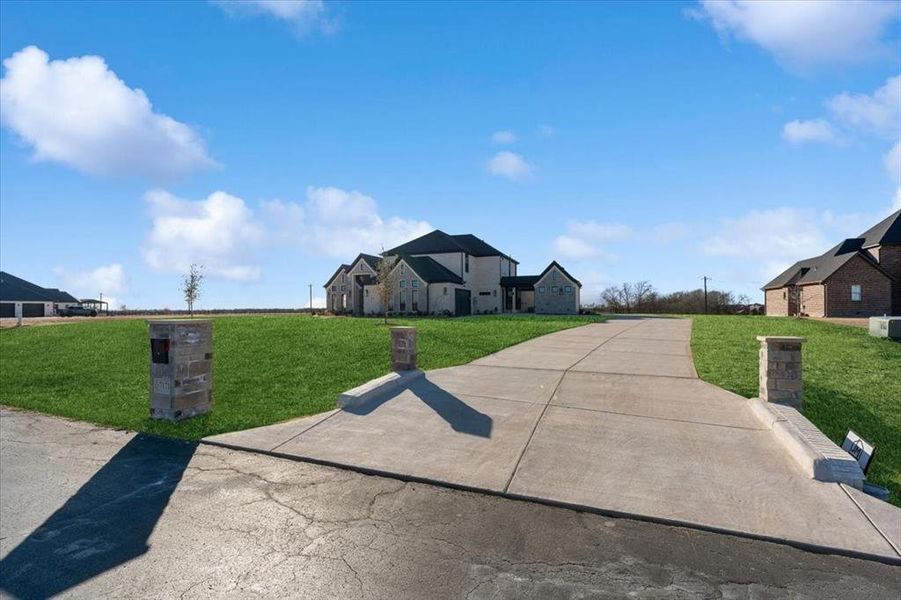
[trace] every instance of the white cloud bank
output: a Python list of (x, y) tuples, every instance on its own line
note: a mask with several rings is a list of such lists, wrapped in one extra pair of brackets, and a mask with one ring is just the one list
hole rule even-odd
[(305, 202), (285, 202), (279, 199), (264, 202), (262, 210), (266, 222), (278, 240), (298, 245), (311, 255), (350, 259), (360, 252), (376, 253), (432, 231), (433, 227), (428, 222), (394, 217), (381, 217), (375, 199), (357, 191), (349, 191), (334, 187), (307, 187)]
[[(901, 141), (897, 141), (894, 145), (884, 156), (883, 159), (885, 167), (890, 177), (901, 184)], [(899, 192), (901, 192), (901, 188), (899, 188)]]
[(558, 256), (575, 260), (598, 259), (609, 259), (613, 257), (603, 250), (600, 245), (607, 242), (627, 240), (632, 234), (631, 229), (625, 225), (612, 223), (599, 223), (595, 221), (580, 221), (572, 220), (567, 223), (566, 233), (555, 238), (552, 243), (554, 253)]
[(54, 267), (53, 272), (62, 283), (63, 289), (80, 298), (88, 298), (98, 299), (102, 292), (104, 302), (108, 302), (111, 309), (115, 309), (120, 306), (118, 298), (121, 294), (126, 293), (128, 289), (127, 280), (123, 266), (117, 262), (86, 271), (70, 271), (63, 267)]
[(129, 87), (111, 71), (100, 56), (90, 56), (50, 61), (47, 53), (35, 46), (28, 46), (3, 61), (6, 72), (0, 83), (0, 114), (3, 124), (34, 149), (34, 160), (61, 162), (85, 173), (97, 175), (138, 175), (156, 179), (173, 178), (216, 164), (208, 155), (203, 141), (192, 128), (154, 110), (144, 91)]
[(329, 15), (328, 10), (323, 0), (213, 0), (212, 4), (219, 7), (230, 16), (244, 16), (265, 15), (285, 22), (291, 25), (298, 35), (303, 35), (315, 29), (319, 29), (324, 33), (334, 33), (337, 29), (337, 22)]
[(502, 151), (493, 156), (488, 162), (488, 171), (493, 175), (503, 177), (515, 181), (520, 181), (528, 179), (533, 175), (534, 169), (523, 157), (518, 154), (508, 151)]
[(829, 242), (821, 229), (819, 217), (812, 212), (786, 207), (766, 210), (753, 210), (738, 219), (727, 219), (722, 222), (717, 233), (705, 241), (701, 247), (707, 255), (747, 258), (761, 263), (760, 274), (765, 277), (775, 276), (796, 261), (821, 254), (828, 246)]
[(839, 139), (829, 122), (823, 119), (805, 121), (797, 120), (786, 123), (783, 128), (782, 137), (788, 142), (796, 145), (814, 142), (827, 143), (838, 143)]
[(185, 273), (193, 262), (201, 265), (208, 276), (237, 281), (253, 281), (259, 279), (260, 270), (250, 259), (263, 239), (263, 231), (253, 212), (242, 199), (218, 190), (201, 201), (182, 200), (163, 190), (153, 190), (144, 195), (153, 220), (152, 229), (143, 249), (145, 261), (151, 270), (162, 272)]
[(841, 93), (828, 101), (827, 106), (835, 118), (851, 127), (867, 132), (883, 136), (894, 137), (901, 135), (901, 75), (897, 75), (886, 80), (885, 84), (870, 94), (853, 94), (846, 92)]
[(778, 61), (789, 68), (800, 69), (837, 64), (853, 64), (883, 56), (891, 56), (892, 43), (886, 43), (883, 36), (891, 24), (899, 19), (897, 2), (874, 0), (833, 0), (829, 1), (795, 0), (766, 1), (750, 0), (701, 0), (699, 8), (689, 11), (692, 16), (709, 21), (724, 40), (731, 37), (756, 44), (776, 57)]

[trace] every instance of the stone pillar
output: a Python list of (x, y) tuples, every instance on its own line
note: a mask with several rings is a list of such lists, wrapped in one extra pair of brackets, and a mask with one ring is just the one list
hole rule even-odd
[(805, 338), (788, 336), (756, 336), (761, 343), (759, 354), (759, 397), (762, 401), (791, 406), (799, 410), (803, 410), (802, 361), (802, 348)]
[(417, 330), (413, 327), (390, 327), (391, 339), (391, 368), (395, 371), (402, 371), (415, 370), (417, 366), (418, 345), (417, 338)]
[(177, 421), (208, 412), (212, 409), (212, 321), (204, 319), (185, 319), (181, 320), (148, 320), (150, 343), (150, 382), (151, 418)]

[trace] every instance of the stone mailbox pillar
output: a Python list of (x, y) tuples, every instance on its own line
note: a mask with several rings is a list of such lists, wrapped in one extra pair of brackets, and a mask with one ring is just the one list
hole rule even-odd
[(417, 331), (414, 327), (390, 327), (391, 339), (391, 368), (395, 371), (400, 371), (415, 370), (417, 367), (417, 356), (418, 352)]
[(791, 406), (799, 410), (803, 410), (802, 359), (802, 344), (806, 341), (803, 337), (756, 336), (761, 343), (759, 354), (759, 398), (763, 401)]
[(150, 370), (150, 414), (151, 418), (177, 421), (208, 412), (212, 409), (212, 321), (205, 319), (184, 319), (180, 320), (148, 320), (151, 355)]

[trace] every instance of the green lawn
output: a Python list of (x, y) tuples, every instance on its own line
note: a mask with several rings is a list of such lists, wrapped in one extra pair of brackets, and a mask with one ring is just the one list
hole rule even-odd
[(735, 316), (694, 316), (692, 344), (696, 368), (702, 379), (747, 397), (757, 396), (759, 335), (794, 335), (808, 338), (803, 348), (804, 414), (835, 442), (840, 444), (848, 429), (852, 429), (876, 446), (876, 453), (868, 473), (868, 480), (891, 489), (893, 503), (901, 507), (901, 343), (870, 337), (864, 329), (821, 322), (788, 318)]
[[(389, 371), (389, 331), (381, 320), (286, 315), (282, 316), (235, 316), (214, 318), (214, 412), (176, 424), (149, 420), (149, 343), (144, 319), (95, 321), (0, 330), (0, 404), (63, 416), (104, 425), (188, 439), (264, 425), (333, 408), (339, 393)], [(455, 319), (419, 319), (391, 320), (392, 324), (416, 325), (419, 331), (419, 360), (421, 368), (430, 369), (462, 364), (530, 338), (602, 319), (595, 317), (521, 316), (484, 316)]]

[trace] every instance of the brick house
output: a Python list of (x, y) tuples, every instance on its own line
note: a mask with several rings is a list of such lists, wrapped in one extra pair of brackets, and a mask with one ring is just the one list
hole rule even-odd
[(860, 317), (888, 314), (901, 315), (901, 209), (857, 237), (846, 239), (820, 256), (799, 261), (764, 286), (766, 314), (771, 316)]
[(389, 301), (389, 311), (396, 314), (447, 314), (456, 315), (528, 312), (551, 314), (579, 314), (581, 283), (554, 260), (538, 275), (517, 275), (519, 262), (472, 234), (451, 235), (436, 229), (430, 233), (384, 252), (382, 256), (360, 254), (350, 264), (341, 264), (325, 284), (327, 308), (332, 312), (359, 315), (381, 315), (382, 307), (377, 282), (379, 267), (382, 261), (389, 261), (394, 290)]

